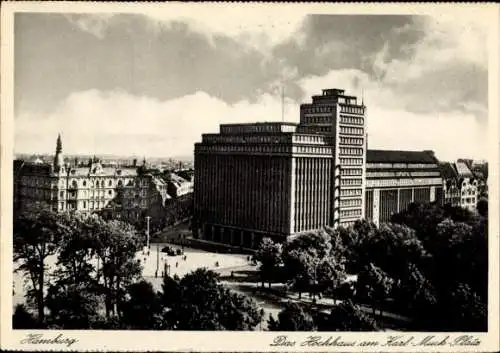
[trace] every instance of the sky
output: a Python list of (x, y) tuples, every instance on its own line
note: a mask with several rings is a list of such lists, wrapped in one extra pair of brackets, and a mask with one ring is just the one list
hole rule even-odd
[(62, 135), (64, 152), (70, 154), (109, 154), (163, 157), (192, 156), (195, 142), (199, 142), (203, 133), (218, 132), (218, 124), (282, 120), (281, 86), (285, 93), (285, 121), (299, 122), (299, 104), (310, 102), (310, 97), (325, 88), (342, 88), (349, 94), (363, 96), (367, 109), (368, 148), (411, 150), (434, 150), (438, 158), (444, 160), (467, 158), (485, 159), (487, 155), (488, 97), (488, 77), (487, 26), (479, 19), (457, 19), (452, 16), (360, 15), (306, 15), (280, 10), (253, 16), (240, 12), (221, 17), (189, 13), (109, 14), (16, 13), (14, 25), (14, 115), (14, 153), (54, 153), (58, 132)]

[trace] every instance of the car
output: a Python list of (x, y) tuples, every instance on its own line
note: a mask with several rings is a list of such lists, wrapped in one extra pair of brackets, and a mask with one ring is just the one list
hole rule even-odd
[(173, 250), (170, 246), (166, 246), (162, 248), (161, 252), (165, 253), (169, 253), (173, 251)]

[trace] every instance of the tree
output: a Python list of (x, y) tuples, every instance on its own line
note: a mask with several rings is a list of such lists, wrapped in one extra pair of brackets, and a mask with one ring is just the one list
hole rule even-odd
[(17, 270), (21, 271), (31, 279), (32, 290), (28, 291), (28, 298), (36, 303), (38, 315), (38, 319), (42, 324), (45, 319), (44, 307), (45, 309), (44, 297), (46, 278), (46, 259), (50, 256), (56, 254), (59, 242), (61, 238), (65, 237), (69, 229), (65, 223), (66, 218), (59, 215), (52, 211), (45, 205), (36, 204), (20, 214), (16, 214), (14, 218), (13, 233), (14, 261), (20, 263)]
[(339, 227), (338, 232), (339, 236), (342, 240), (342, 243), (344, 247), (344, 252), (346, 260), (346, 268), (348, 273), (358, 273), (366, 264), (367, 254), (363, 253), (367, 250), (360, 247), (372, 238), (376, 236), (377, 228), (373, 222), (369, 222), (365, 220), (357, 220), (352, 227), (347, 228)]
[(317, 268), (331, 253), (332, 245), (330, 235), (325, 231), (319, 231), (300, 235), (285, 244), (282, 254), (283, 261), (289, 281), (299, 293), (299, 299), (303, 291), (308, 290), (315, 293), (317, 290)]
[(435, 306), (425, 312), (421, 315), (417, 316), (417, 323), (426, 324), (426, 329), (430, 329), (434, 331), (461, 331), (484, 332), (488, 330), (487, 304), (476, 294), (471, 289), (467, 284), (461, 283), (456, 283), (449, 288), (447, 292), (441, 293)]
[(94, 251), (102, 265), (102, 271), (103, 281), (100, 282), (102, 291), (105, 296), (106, 314), (108, 317), (119, 314), (118, 309), (121, 300), (124, 296), (126, 287), (138, 279), (142, 271), (140, 263), (135, 258), (135, 254), (140, 249), (141, 240), (133, 227), (126, 223), (114, 220), (106, 221), (98, 217), (93, 217), (89, 219), (89, 225), (90, 229), (95, 235)]
[(471, 289), (484, 298), (487, 293), (487, 281), (488, 267), (487, 263), (488, 253), (487, 228), (487, 223), (481, 221), (473, 226), (463, 223), (450, 220), (445, 220), (437, 226), (437, 235), (433, 242), (429, 244), (434, 258), (435, 268), (433, 275), (433, 281), (442, 288), (441, 292), (448, 292), (450, 287), (456, 282), (465, 283), (471, 286)]
[(488, 217), (488, 199), (484, 198), (480, 198), (477, 204), (477, 210), (479, 214), (483, 217)]
[(393, 224), (383, 224), (368, 236), (361, 238), (358, 246), (360, 258), (358, 262), (366, 266), (372, 263), (389, 273), (392, 278), (401, 279), (404, 275), (404, 270), (410, 262), (421, 266), (428, 260), (428, 255), (421, 242), (416, 236), (414, 231), (405, 225)]
[[(97, 274), (97, 270), (91, 262), (95, 259), (97, 239), (96, 236), (99, 233), (94, 229), (97, 223), (91, 218), (86, 218), (76, 214), (67, 218), (67, 224), (68, 230), (61, 239), (59, 248), (57, 265), (59, 267), (55, 274), (60, 282), (75, 284), (86, 283), (90, 286), (95, 287), (98, 281)], [(96, 272), (96, 276), (92, 278), (92, 272)]]
[(376, 306), (379, 305), (380, 307), (379, 315), (382, 316), (383, 309), (381, 305), (387, 300), (391, 293), (393, 286), (393, 280), (382, 270), (372, 263), (370, 263), (364, 270), (359, 273), (357, 281), (357, 295), (370, 301), (373, 311), (374, 317), (376, 313)]
[(260, 263), (260, 269), (259, 267), (262, 283), (263, 287), (266, 280), (270, 286), (276, 274), (278, 267), (281, 263), (282, 245), (278, 243), (274, 243), (270, 238), (263, 238), (259, 245), (259, 246), (254, 255), (254, 259)]
[(91, 289), (89, 289), (85, 283), (75, 284), (72, 283), (66, 284), (60, 282), (49, 287), (46, 302), (47, 307), (51, 311), (47, 321), (52, 328), (71, 329), (89, 329), (94, 328), (94, 324), (100, 320), (100, 316), (99, 312), (102, 308), (101, 304), (103, 300)]
[(348, 301), (344, 302), (339, 305), (334, 306), (329, 315), (324, 319), (318, 320), (318, 331), (374, 331), (378, 330), (376, 323), (360, 310), (360, 308), (352, 303), (349, 299)]
[(324, 293), (326, 292), (332, 294), (335, 305), (336, 303), (336, 299), (335, 294), (336, 290), (343, 282), (346, 278), (345, 266), (343, 262), (339, 262), (334, 256), (330, 256), (323, 259), (323, 261), (318, 264), (315, 276), (318, 283), (318, 289), (319, 293)]
[(39, 323), (36, 319), (27, 309), (23, 304), (18, 304), (15, 308), (12, 318), (12, 325), (13, 329), (37, 329), (42, 328)]
[(315, 327), (314, 321), (311, 315), (305, 312), (299, 304), (288, 302), (286, 306), (278, 315), (278, 319), (276, 321), (271, 315), (268, 321), (268, 327), (270, 331), (313, 331)]
[(127, 291), (126, 299), (120, 308), (122, 312), (122, 322), (125, 327), (129, 329), (147, 330), (164, 328), (162, 324), (162, 311), (161, 300), (150, 283), (143, 280), (132, 284), (128, 286)]
[(219, 282), (219, 275), (212, 271), (202, 268), (185, 275), (180, 281), (172, 280), (164, 281), (164, 290), (171, 288), (175, 289), (173, 295), (162, 293), (162, 300), (165, 305), (164, 312), (164, 319), (168, 321), (165, 325), (171, 328), (179, 330), (250, 330), (260, 323), (263, 315), (253, 300), (241, 294), (232, 292), (222, 286)]

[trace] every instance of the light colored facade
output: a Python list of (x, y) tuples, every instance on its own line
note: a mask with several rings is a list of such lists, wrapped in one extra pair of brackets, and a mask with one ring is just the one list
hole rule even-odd
[(366, 157), (365, 106), (357, 103), (356, 97), (346, 96), (343, 90), (324, 90), (322, 95), (313, 97), (313, 103), (301, 105), (300, 124), (284, 123), (265, 123), (220, 125), (220, 134), (203, 134), (202, 142), (195, 145), (194, 234), (210, 240), (246, 247), (255, 247), (263, 236), (270, 236), (281, 241), (292, 235), (329, 226), (346, 226), (363, 217), (364, 205), (364, 169)]
[[(62, 142), (59, 135), (57, 142), (56, 153), (52, 164), (45, 163), (40, 160), (32, 163), (16, 160), (14, 164), (14, 207), (19, 211), (35, 202), (41, 202), (47, 204), (55, 211), (60, 212), (73, 211), (85, 214), (97, 213), (107, 218), (118, 218), (139, 226), (144, 226), (146, 216), (151, 217), (151, 221), (160, 227), (172, 222), (172, 215), (179, 206), (175, 195), (169, 195), (168, 188), (169, 183), (161, 174), (157, 174), (147, 169), (145, 160), (141, 166), (130, 166), (126, 167), (112, 166), (105, 166), (98, 160), (94, 158), (89, 161), (87, 166), (78, 165), (71, 165), (64, 160), (62, 149)], [(184, 199), (192, 195), (192, 191), (187, 190), (182, 194), (184, 198), (181, 203), (185, 204)]]
[(456, 167), (457, 173), (459, 177), (460, 195), (460, 206), (469, 210), (472, 212), (476, 212), (478, 197), (478, 181), (475, 177), (467, 165), (463, 162), (456, 162)]
[(366, 192), (365, 215), (367, 220), (373, 221), (376, 225), (390, 221), (392, 215), (404, 210), (412, 203), (428, 203), (435, 202), (442, 203), (443, 197), (443, 181), (439, 168), (438, 162), (431, 151), (402, 151), (380, 150), (368, 150), (366, 169)]

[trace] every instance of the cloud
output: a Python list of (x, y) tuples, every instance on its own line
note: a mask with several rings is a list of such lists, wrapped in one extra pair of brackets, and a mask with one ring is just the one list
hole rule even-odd
[[(164, 157), (169, 156), (192, 156), (194, 143), (200, 141), (202, 133), (217, 133), (219, 124), (263, 121), (282, 121), (280, 95), (262, 94), (254, 103), (244, 100), (230, 104), (202, 92), (171, 100), (163, 101), (142, 96), (135, 96), (125, 92), (105, 92), (91, 90), (72, 94), (51, 114), (44, 116), (29, 114), (22, 115), (16, 120), (15, 129), (16, 134), (15, 145), (16, 152), (39, 152), (52, 153), (55, 145), (55, 138), (58, 132), (62, 132), (65, 153), (108, 154)], [(373, 82), (368, 86), (367, 96), (380, 95), (381, 100), (369, 100), (367, 121), (370, 148), (402, 149), (416, 150), (433, 149), (441, 159), (455, 159), (461, 156), (483, 157), (486, 153), (486, 130), (473, 116), (457, 112), (435, 115), (410, 113), (399, 108), (392, 108), (376, 102), (390, 99), (390, 92), (379, 91)], [(322, 77), (311, 77), (301, 82), (308, 94), (318, 94), (323, 87), (332, 87), (328, 82), (336, 81), (350, 93), (357, 93), (354, 87), (355, 76), (362, 81), (368, 79), (363, 73), (352, 71), (337, 71)], [(299, 122), (299, 106), (291, 100), (286, 100), (285, 121)]]
[(211, 40), (216, 36), (223, 36), (232, 38), (247, 46), (264, 51), (268, 51), (269, 49), (293, 36), (300, 27), (305, 17), (305, 14), (285, 8), (269, 8), (264, 12), (260, 6), (222, 6), (220, 10), (224, 12), (224, 16), (208, 16), (201, 11), (193, 11), (193, 7), (179, 7), (177, 11), (156, 11), (148, 13), (147, 16), (165, 25), (168, 25), (174, 22), (182, 22), (187, 24), (191, 30), (205, 35)]
[[(456, 109), (466, 113), (477, 113), (477, 110), (466, 110), (470, 105), (483, 105), (483, 113), (487, 108), (488, 66), (487, 43), (487, 27), (476, 20), (467, 20), (451, 18), (444, 16), (433, 17), (427, 16), (416, 17), (412, 25), (395, 29), (391, 32), (400, 35), (408, 31), (416, 31), (423, 34), (418, 40), (412, 43), (405, 43), (400, 49), (407, 53), (412, 53), (406, 58), (395, 58), (389, 51), (391, 42), (387, 41), (381, 49), (372, 56), (373, 66), (376, 78), (384, 86), (394, 91), (404, 104), (404, 108), (411, 112), (426, 112), (445, 113)], [(481, 113), (479, 118), (486, 120), (487, 114)]]
[[(142, 96), (135, 96), (122, 91), (108, 92), (90, 90), (72, 94), (52, 113), (46, 116), (38, 114), (23, 114), (16, 119), (15, 130), (15, 152), (27, 152), (34, 151), (52, 153), (57, 133), (62, 131), (64, 148), (67, 153), (98, 154), (110, 153), (120, 155), (173, 156), (192, 156), (194, 143), (200, 141), (203, 133), (217, 133), (220, 123), (241, 123), (259, 121), (282, 121), (280, 97), (267, 94), (260, 96), (256, 102), (240, 101), (234, 104), (228, 104), (203, 92), (199, 92), (181, 98), (164, 101)], [(286, 121), (298, 121), (298, 107), (290, 101), (286, 111)]]
[[(398, 94), (360, 70), (333, 70), (323, 76), (311, 76), (301, 80), (300, 84), (309, 95), (316, 94), (324, 88), (340, 88), (345, 89), (347, 94), (352, 94), (360, 97), (364, 90), (364, 102), (367, 106), (367, 127), (369, 148), (412, 150), (434, 150), (438, 158), (445, 160), (452, 160), (469, 156), (475, 158), (483, 158), (488, 155), (487, 130), (487, 122), (477, 119), (477, 115), (465, 112), (459, 109), (449, 110), (445, 113), (424, 111), (420, 112), (411, 112), (406, 109), (407, 102), (399, 98)], [(480, 110), (480, 106), (470, 108)]]
[(103, 39), (105, 35), (105, 32), (109, 24), (109, 22), (114, 15), (105, 13), (99, 13), (95, 14), (66, 14), (65, 16), (69, 22), (75, 25), (79, 29), (84, 32), (89, 33), (100, 39)]

